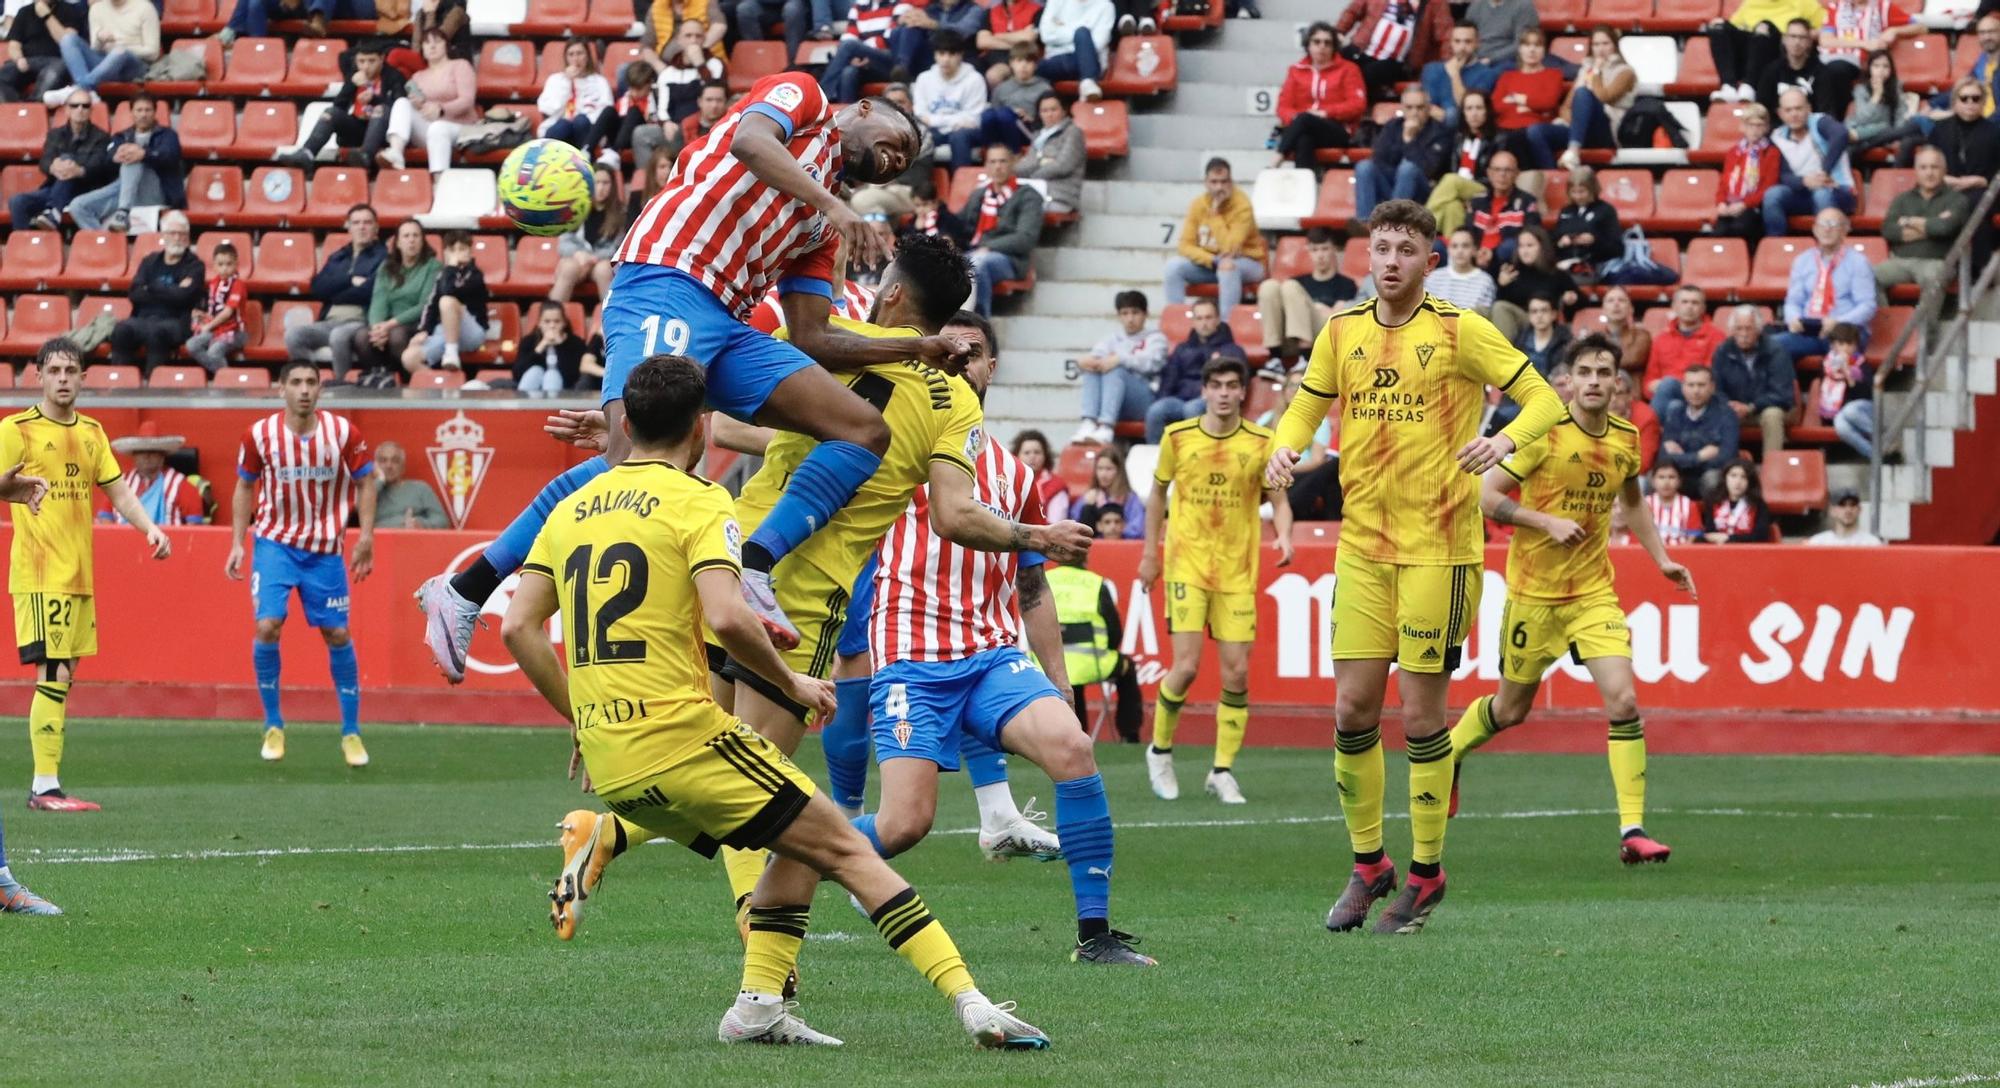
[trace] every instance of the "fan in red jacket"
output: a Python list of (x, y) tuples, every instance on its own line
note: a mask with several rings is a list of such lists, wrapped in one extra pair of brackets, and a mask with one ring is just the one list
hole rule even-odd
[(1394, 83), (1417, 78), (1425, 63), (1445, 57), (1453, 23), (1449, 5), (1439, 0), (1353, 0), (1341, 15), (1336, 28), (1341, 35), (1351, 35), (1344, 54), (1361, 66), (1370, 86), (1376, 87), (1385, 101), (1395, 98)]
[(1772, 123), (1764, 106), (1753, 103), (1741, 107), (1742, 138), (1726, 153), (1716, 192), (1717, 213), (1713, 232), (1718, 235), (1744, 237), (1754, 246), (1763, 233), (1762, 207), (1765, 193), (1778, 182), (1782, 165), (1781, 154), (1769, 138)]
[(1277, 102), (1277, 115), (1281, 129), (1274, 166), (1289, 157), (1300, 169), (1313, 169), (1318, 149), (1344, 147), (1349, 144), (1349, 126), (1359, 122), (1367, 109), (1366, 89), (1360, 68), (1337, 54), (1337, 34), (1329, 23), (1315, 21), (1306, 32), (1307, 56), (1290, 67)]

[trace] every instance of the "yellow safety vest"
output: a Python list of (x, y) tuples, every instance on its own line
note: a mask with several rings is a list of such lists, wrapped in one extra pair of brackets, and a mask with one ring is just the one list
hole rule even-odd
[(1119, 654), (1110, 644), (1109, 630), (1099, 610), (1099, 604), (1104, 578), (1085, 568), (1050, 564), (1045, 568), (1063, 635), (1066, 668), (1072, 686), (1080, 686), (1098, 683), (1110, 677), (1119, 662)]

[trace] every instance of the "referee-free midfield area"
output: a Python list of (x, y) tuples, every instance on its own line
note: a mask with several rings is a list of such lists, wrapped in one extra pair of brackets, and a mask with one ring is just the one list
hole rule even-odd
[[(0, 1023), (0, 1047), (27, 1084), (360, 1084), (1330, 1085), (1857, 1085), (2000, 1071), (1996, 841), (2000, 820), (1993, 759), (1652, 757), (1648, 825), (1676, 847), (1668, 865), (1621, 866), (1604, 756), (1484, 755), (1466, 764), (1463, 813), (1448, 826), (1452, 896), (1418, 940), (1327, 933), (1320, 924), (1350, 865), (1322, 751), (1246, 748), (1236, 768), (1254, 802), (1226, 808), (1195, 794), (1169, 804), (1151, 796), (1138, 747), (1099, 749), (1118, 831), (1118, 910), (1161, 966), (1141, 973), (1070, 964), (1071, 895), (1060, 866), (980, 861), (969, 790), (947, 775), (935, 835), (896, 863), (943, 916), (985, 985), (1031, 1006), (1055, 1046), (1044, 1054), (974, 1052), (943, 1001), (915, 981), (836, 891), (817, 896), (802, 964), (801, 1012), (848, 1042), (843, 1050), (727, 1048), (714, 1041), (715, 1018), (737, 987), (741, 954), (721, 867), (664, 844), (637, 849), (610, 874), (575, 942), (558, 943), (547, 926), (556, 819), (585, 800), (562, 778), (569, 742), (562, 731), (374, 727), (369, 768), (344, 767), (333, 726), (295, 726), (284, 764), (255, 759), (256, 723), (73, 721), (65, 773), (105, 806), (97, 815), (9, 812), (7, 846), (16, 874), (69, 912), (59, 919), (0, 916), (0, 959), (15, 999)], [(22, 744), (0, 748), (0, 781), (26, 783), (29, 753)], [(1402, 760), (1389, 760), (1390, 842), (1401, 840)], [(1046, 796), (1047, 780), (1018, 764), (1015, 791)], [(818, 778), (824, 764), (809, 738), (799, 764)]]

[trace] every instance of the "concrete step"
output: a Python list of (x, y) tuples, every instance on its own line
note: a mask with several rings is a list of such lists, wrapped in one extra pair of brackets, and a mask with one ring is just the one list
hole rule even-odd
[(1147, 147), (1134, 146), (1128, 158), (1128, 168), (1133, 178), (1148, 181), (1178, 181), (1187, 187), (1181, 206), (1185, 210), (1186, 202), (1199, 193), (1199, 186), (1204, 166), (1210, 158), (1219, 156), (1229, 161), (1238, 184), (1247, 185), (1260, 170), (1270, 165), (1272, 152), (1259, 141), (1253, 146), (1239, 146), (1232, 148), (1225, 144), (1203, 149)]
[[(1181, 80), (1197, 83), (1219, 83), (1237, 87), (1278, 87), (1282, 85), (1286, 69), (1303, 54), (1294, 39), (1291, 44), (1264, 52), (1253, 49), (1233, 50), (1226, 46), (1187, 50), (1177, 52), (1178, 74)], [(1228, 96), (1231, 103), (1242, 102), (1243, 91)], [(1177, 90), (1175, 98), (1177, 108), (1181, 105), (1183, 94)], [(1229, 29), (1233, 31), (1241, 22), (1232, 22)]]
[(1152, 214), (1119, 214), (1115, 212), (1092, 213), (1084, 216), (1075, 231), (1075, 244), (1086, 247), (1127, 247), (1156, 245), (1164, 249), (1177, 245), (1185, 208), (1176, 211)]
[(1165, 247), (1149, 245), (1145, 248), (1119, 248), (1068, 246), (1037, 252), (1035, 259), (1037, 275), (1060, 280), (1150, 282), (1156, 285), (1161, 282), (1165, 263), (1171, 251)]
[(1109, 335), (1114, 327), (1113, 306), (1115, 296), (1120, 290), (1133, 289), (1148, 293), (1149, 305), (1159, 293), (1160, 279), (1156, 276), (1148, 281), (1109, 282), (1093, 280), (1068, 280), (1038, 279), (1037, 285), (1018, 314), (1022, 318), (1065, 316), (1085, 316), (1102, 318), (1106, 326), (1105, 335)]
[(1071, 385), (1071, 379), (1067, 375), (1067, 362), (1082, 354), (1087, 348), (1076, 350), (1034, 349), (1027, 348), (1017, 351), (1012, 344), (1003, 341), (1003, 353), (996, 384), (1048, 385), (1052, 386)]
[(1131, 144), (1136, 147), (1193, 149), (1198, 150), (1218, 146), (1258, 147), (1264, 143), (1274, 122), (1270, 115), (1253, 116), (1243, 112), (1230, 112), (1230, 108), (1240, 107), (1238, 101), (1224, 98), (1221, 102), (1203, 102), (1199, 112), (1134, 116), (1130, 118)]
[(1112, 213), (1128, 215), (1184, 215), (1187, 206), (1201, 191), (1199, 177), (1190, 180), (1180, 179), (1156, 181), (1130, 180), (1089, 180), (1085, 183), (1082, 206), (1086, 220), (1096, 213)]
[[(1296, 23), (1303, 24), (1322, 19), (1332, 22), (1350, 5), (1342, 0), (1336, 0), (1330, 3), (1319, 0), (1260, 0), (1259, 6), (1267, 22)], [(1231, 20), (1228, 25), (1231, 30), (1242, 24), (1245, 20)]]
[[(1038, 426), (1049, 432), (1050, 439), (1059, 444), (1065, 441), (1078, 424), (1078, 399), (1074, 387), (1037, 384), (1010, 384), (997, 384), (988, 391), (986, 408), (989, 418), (1007, 418), (1037, 421)], [(994, 433), (1002, 433), (996, 427)]]
[(1003, 343), (1003, 361), (1008, 353), (1031, 350), (1063, 353), (1071, 357), (1103, 338), (1107, 331), (1107, 322), (1103, 316), (1013, 316), (994, 319)]

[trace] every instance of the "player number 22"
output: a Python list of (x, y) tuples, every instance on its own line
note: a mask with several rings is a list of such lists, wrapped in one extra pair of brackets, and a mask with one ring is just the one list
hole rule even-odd
[(666, 353), (680, 355), (686, 352), (690, 339), (690, 329), (687, 323), (680, 319), (652, 315), (644, 319), (641, 326), (645, 333), (645, 344), (644, 355), (648, 358), (663, 349)]

